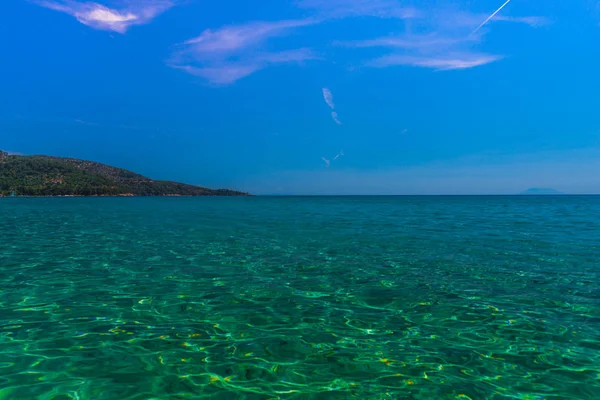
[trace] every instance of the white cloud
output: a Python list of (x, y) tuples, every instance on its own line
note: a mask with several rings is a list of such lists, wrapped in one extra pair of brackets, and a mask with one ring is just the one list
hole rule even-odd
[[(428, 14), (424, 16), (424, 21), (431, 27), (442, 32), (459, 34), (465, 36), (471, 33), (489, 17), (489, 14), (476, 13), (464, 10), (450, 9), (432, 9)], [(503, 15), (503, 13), (497, 13), (488, 21), (486, 25), (498, 22), (504, 22), (520, 24), (524, 24), (534, 28), (549, 24), (551, 22), (548, 18), (540, 16), (517, 16)]]
[(437, 70), (466, 69), (484, 65), (501, 59), (503, 56), (482, 53), (473, 49), (474, 45), (480, 43), (480, 38), (475, 36), (448, 36), (438, 33), (432, 33), (423, 35), (405, 34), (351, 42), (341, 42), (337, 44), (347, 47), (362, 48), (381, 48), (388, 49), (388, 53), (365, 63), (366, 66), (380, 68), (403, 65), (429, 68)]
[(504, 16), (500, 15), (496, 15), (491, 21), (501, 21), (519, 23), (525, 24), (535, 28), (551, 24), (551, 20), (545, 17), (536, 16), (518, 17)]
[(192, 74), (202, 77), (215, 84), (230, 84), (236, 81), (271, 65), (281, 64), (298, 63), (319, 58), (311, 49), (303, 48), (288, 50), (270, 51), (265, 49), (265, 43), (271, 38), (285, 35), (295, 28), (307, 26), (317, 23), (312, 18), (303, 20), (296, 20), (265, 22), (252, 22), (243, 25), (226, 27), (216, 30), (207, 29), (200, 36), (186, 41), (180, 45), (180, 50), (174, 53), (169, 63), (172, 67), (181, 69)]
[(183, 70), (193, 75), (201, 77), (214, 84), (219, 85), (228, 85), (233, 83), (273, 64), (297, 63), (318, 58), (310, 49), (297, 49), (287, 51), (257, 54), (246, 59), (240, 60), (213, 59), (198, 63), (199, 66), (189, 65), (178, 65), (175, 63), (171, 63), (172, 67)]
[(392, 35), (351, 41), (337, 41), (333, 43), (339, 46), (352, 49), (372, 48), (387, 49), (386, 53), (369, 61), (365, 62), (366, 66), (381, 68), (402, 65), (414, 66), (438, 70), (467, 69), (485, 65), (503, 59), (503, 55), (487, 54), (478, 49), (482, 44), (483, 35), (474, 33), (478, 26), (483, 26), (483, 21), (490, 23), (496, 21), (526, 24), (532, 26), (541, 26), (549, 22), (546, 18), (534, 16), (522, 17), (503, 16), (499, 12), (501, 8), (492, 15), (487, 15), (452, 9), (441, 9), (433, 7), (415, 14), (414, 20), (411, 26), (416, 29), (406, 28), (402, 31)]
[(324, 99), (327, 104), (331, 109), (335, 109), (335, 106), (333, 100), (333, 96), (330, 90), (326, 88), (323, 88), (322, 91)]
[(332, 162), (337, 160), (341, 157), (344, 156), (344, 152), (342, 151), (341, 151), (332, 159), (334, 160), (330, 160), (324, 157), (321, 157), (321, 160), (325, 163), (325, 167), (328, 168), (331, 166)]
[(339, 45), (358, 48), (381, 47), (394, 51), (367, 62), (366, 66), (381, 68), (401, 65), (405, 65), (430, 68), (438, 70), (463, 69), (471, 68), (487, 64), (501, 59), (501, 56), (481, 53), (471, 50), (472, 45), (479, 42), (479, 37), (448, 37), (433, 33), (432, 34), (416, 35), (407, 34), (350, 42), (340, 42)]
[(337, 112), (333, 111), (332, 110), (331, 114), (332, 119), (339, 125), (342, 125), (342, 122), (339, 120)]
[(180, 69), (193, 75), (201, 77), (215, 84), (222, 85), (230, 84), (255, 72), (261, 68), (255, 65), (231, 65), (223, 65), (216, 67), (195, 67), (187, 65), (179, 66), (173, 65), (174, 68)]
[(227, 26), (217, 30), (206, 29), (202, 34), (195, 38), (185, 41), (184, 44), (193, 46), (194, 50), (201, 53), (211, 54), (216, 53), (231, 53), (263, 42), (269, 38), (283, 35), (290, 32), (294, 28), (315, 24), (317, 21), (313, 19), (306, 19), (302, 20), (262, 21), (249, 22), (247, 24), (235, 26)]
[[(338, 45), (357, 53), (366, 48), (380, 48), (381, 53), (370, 60), (363, 57), (362, 65), (381, 68), (397, 65), (408, 65), (439, 70), (466, 69), (484, 65), (502, 59), (502, 55), (488, 54), (476, 47), (482, 45), (482, 34), (468, 35), (489, 15), (436, 6), (416, 8), (406, 6), (405, 2), (397, 0), (298, 0), (294, 3), (300, 8), (311, 11), (314, 15), (299, 19), (268, 21), (257, 21), (205, 30), (198, 36), (180, 44), (167, 64), (200, 77), (216, 85), (230, 84), (270, 66), (282, 64), (301, 64), (306, 61), (322, 58), (313, 49), (324, 45), (324, 41), (306, 43), (302, 46), (281, 47), (282, 38), (307, 27), (329, 21), (354, 17), (411, 20), (403, 24), (398, 24), (399, 30), (394, 35), (333, 42)], [(497, 13), (487, 23), (500, 21), (538, 26), (549, 22), (544, 18), (536, 16), (514, 17)], [(333, 100), (325, 100), (333, 110)], [(374, 51), (369, 51), (369, 57), (373, 57)], [(324, 89), (323, 96), (328, 96)], [(280, 47), (274, 48), (276, 42)]]
[(374, 60), (367, 64), (369, 66), (381, 68), (385, 67), (402, 65), (431, 68), (437, 70), (467, 69), (480, 66), (491, 63), (502, 58), (501, 57), (492, 55), (469, 53), (463, 54), (448, 55), (436, 57), (418, 56), (390, 55), (384, 56)]
[(93, 2), (82, 2), (71, 0), (34, 0), (34, 2), (44, 7), (54, 10), (66, 13), (75, 17), (81, 23), (96, 29), (104, 30), (108, 30), (120, 33), (125, 33), (129, 27), (148, 23), (155, 17), (168, 9), (175, 4), (169, 0), (150, 0), (134, 2), (122, 2), (123, 7), (121, 9), (111, 8), (101, 4)]
[(419, 49), (439, 47), (455, 45), (464, 41), (464, 39), (444, 37), (431, 33), (433, 34), (417, 35), (412, 35), (408, 34), (382, 37), (371, 39), (352, 41), (339, 41), (333, 43), (340, 46), (358, 48), (381, 47), (408, 49)]
[(334, 121), (335, 122), (339, 125), (341, 125), (342, 124), (340, 120), (336, 111), (334, 111), (335, 109), (335, 105), (333, 101), (333, 96), (331, 91), (327, 88), (323, 88), (322, 91), (323, 97), (327, 105), (332, 109), (331, 116)]

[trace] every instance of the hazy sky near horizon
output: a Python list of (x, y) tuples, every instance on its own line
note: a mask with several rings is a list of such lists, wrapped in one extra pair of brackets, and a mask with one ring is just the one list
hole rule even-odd
[(0, 75), (0, 149), (27, 154), (48, 154), (89, 159), (133, 170), (148, 176), (213, 187), (230, 187), (261, 194), (499, 194), (519, 192), (530, 187), (551, 187), (569, 193), (600, 193), (600, 0), (512, 0), (481, 26), (506, 0), (267, 0), (256, 2), (233, 0), (100, 0), (93, 2), (62, 0), (13, 0), (0, 2)]

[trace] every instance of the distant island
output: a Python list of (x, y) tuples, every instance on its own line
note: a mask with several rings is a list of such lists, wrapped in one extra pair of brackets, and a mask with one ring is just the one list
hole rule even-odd
[(531, 188), (519, 194), (526, 195), (556, 195), (565, 194), (561, 192), (551, 188)]
[(12, 155), (0, 150), (0, 197), (16, 195), (14, 196), (249, 196), (249, 194), (227, 189), (211, 189), (169, 181), (153, 180), (127, 170), (105, 165), (100, 163), (70, 158), (66, 158), (38, 155), (32, 156)]

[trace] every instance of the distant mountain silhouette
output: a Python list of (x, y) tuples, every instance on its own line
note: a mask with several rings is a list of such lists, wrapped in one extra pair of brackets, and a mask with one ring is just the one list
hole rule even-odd
[(525, 191), (520, 193), (520, 194), (525, 195), (554, 195), (565, 194), (561, 192), (551, 188), (530, 188)]

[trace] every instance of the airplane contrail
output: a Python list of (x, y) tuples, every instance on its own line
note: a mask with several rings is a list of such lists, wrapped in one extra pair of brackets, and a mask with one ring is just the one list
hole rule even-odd
[(486, 24), (512, 0), (506, 0), (506, 2), (501, 6), (492, 14), (482, 23), (470, 34), (470, 36), (474, 34)]

